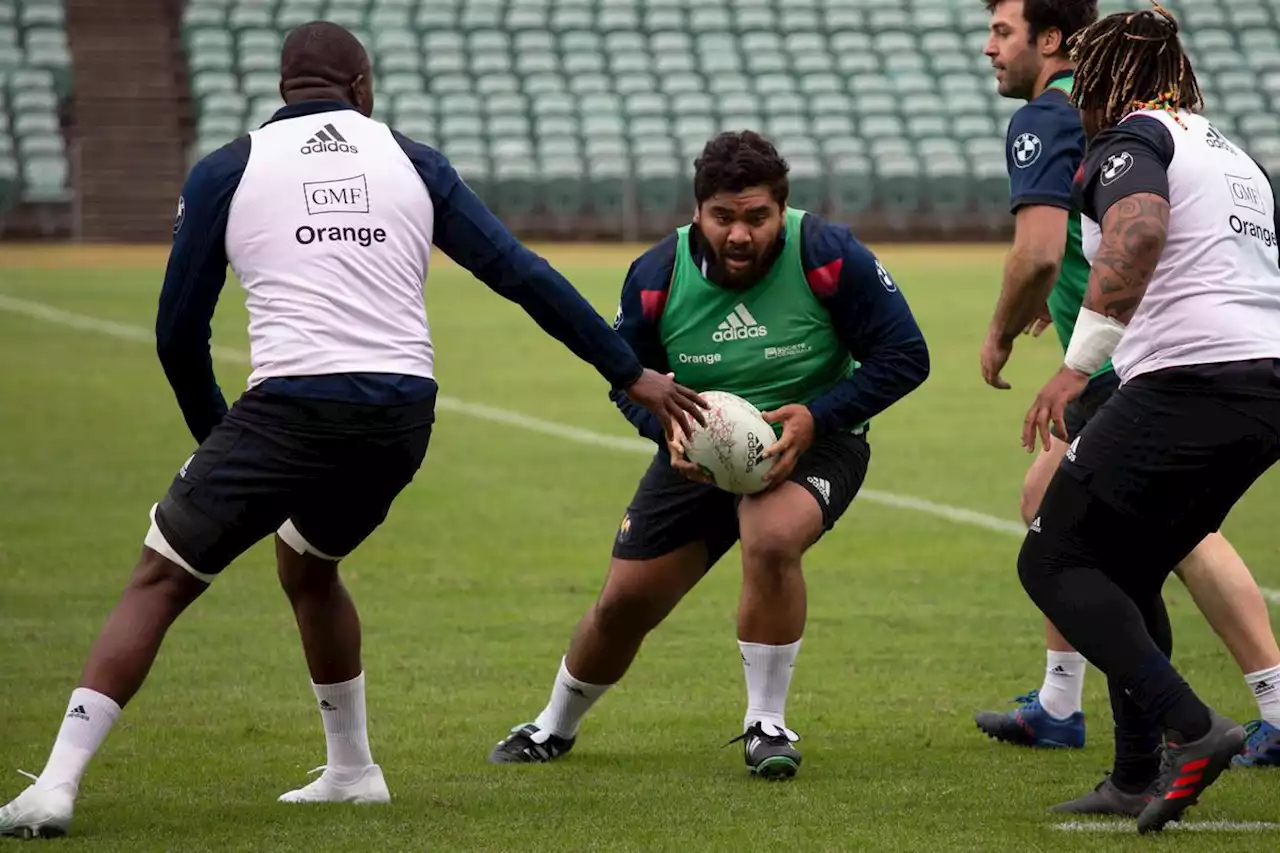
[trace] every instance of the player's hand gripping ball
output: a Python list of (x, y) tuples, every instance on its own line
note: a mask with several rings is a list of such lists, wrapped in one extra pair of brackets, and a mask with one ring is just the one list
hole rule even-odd
[(766, 489), (765, 477), (776, 461), (762, 455), (777, 440), (772, 427), (764, 420), (760, 411), (745, 399), (727, 392), (710, 391), (700, 394), (710, 407), (705, 413), (706, 426), (694, 424), (692, 436), (683, 441), (685, 457), (700, 468), (719, 488), (738, 494), (754, 494)]

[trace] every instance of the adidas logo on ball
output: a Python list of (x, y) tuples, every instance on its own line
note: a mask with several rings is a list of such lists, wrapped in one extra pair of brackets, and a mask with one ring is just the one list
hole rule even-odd
[(758, 323), (743, 304), (739, 303), (727, 317), (725, 321), (719, 324), (717, 331), (712, 334), (713, 341), (719, 343), (730, 341), (765, 337), (767, 333), (767, 327)]

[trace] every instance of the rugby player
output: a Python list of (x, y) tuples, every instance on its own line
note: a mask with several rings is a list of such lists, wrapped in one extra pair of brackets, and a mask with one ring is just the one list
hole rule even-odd
[(1067, 639), (1107, 675), (1117, 727), (1113, 772), (1085, 798), (1095, 811), (1136, 816), (1138, 832), (1158, 831), (1196, 802), (1246, 744), (1246, 730), (1206, 706), (1171, 664), (1172, 632), (1160, 591), (1170, 571), (1221, 523), (1250, 485), (1280, 458), (1280, 251), (1277, 247), (1275, 194), (1268, 175), (1252, 158), (1198, 113), (1202, 96), (1172, 17), (1159, 8), (1110, 15), (1081, 32), (1072, 50), (1078, 65), (1073, 97), (1091, 142), (1079, 184), (1083, 214), (1102, 227), (1084, 242), (1093, 269), (1063, 367), (1040, 392), (1023, 422), (1024, 447), (1049, 446), (1051, 431), (1064, 439), (1065, 405), (1082, 394), (1094, 373), (1111, 358), (1122, 385), (1072, 441), (1046, 492), (1019, 556), (1019, 577), (1031, 598)]
[[(295, 614), (326, 739), (327, 763), (318, 779), (279, 798), (289, 803), (390, 801), (388, 787), (368, 744), (359, 616), (338, 575), (338, 564), (383, 522), (393, 500), (415, 475), (428, 448), (437, 390), (423, 291), (432, 243), (498, 293), (518, 303), (545, 329), (600, 372), (618, 394), (675, 430), (688, 413), (702, 421), (695, 395), (642, 365), (625, 340), (547, 263), (519, 244), (468, 189), (445, 157), (371, 119), (373, 83), (368, 56), (356, 37), (331, 22), (299, 26), (283, 42), (281, 93), (286, 104), (263, 126), (196, 163), (184, 184), (156, 321), (158, 356), (198, 447), (156, 507), (134, 574), (92, 648), (43, 773), (0, 812), (0, 834), (32, 837), (66, 833), (83, 773), (124, 707), (142, 686), (169, 626), (237, 556), (273, 531), (281, 583)], [(229, 410), (214, 377), (209, 350), (210, 324), (229, 262), (247, 293), (252, 368), (248, 388)]]
[[(1068, 40), (1097, 19), (1097, 0), (985, 0), (993, 19), (985, 53), (992, 59), (1001, 95), (1028, 101), (1011, 119), (1007, 142), (1012, 211), (1016, 217), (1016, 239), (1007, 260), (1003, 286), (981, 355), (983, 378), (994, 388), (1009, 389), (1000, 374), (1020, 333), (1036, 320), (1037, 309), (1046, 305), (1064, 352), (1069, 345), (1090, 272), (1083, 254), (1081, 217), (1074, 207), (1073, 180), (1084, 158), (1085, 136), (1078, 112), (1070, 102), (1075, 66), (1069, 54)], [(1271, 629), (1266, 603), (1246, 565), (1221, 533), (1211, 533), (1175, 570), (1241, 667), (1259, 707), (1260, 719), (1250, 724), (1256, 734), (1242, 763), (1280, 766), (1280, 652)], [(1017, 698), (1018, 707), (1008, 712), (983, 711), (974, 716), (978, 727), (990, 736), (1007, 742), (1038, 747), (1084, 747), (1085, 731), (1082, 697), (1086, 662), (1046, 620), (1047, 659), (1042, 687)], [(1069, 439), (1077, 435), (1118, 387), (1118, 377), (1107, 361), (1091, 377), (1085, 391), (1064, 410), (1064, 432)], [(1069, 444), (1051, 436), (1048, 450), (1037, 454), (1024, 479), (1020, 504), (1024, 523), (1033, 525), (1046, 487)]]
[(610, 396), (640, 433), (660, 446), (622, 518), (602, 592), (577, 627), (552, 685), (548, 704), (532, 722), (516, 726), (490, 753), (493, 763), (543, 762), (562, 757), (573, 747), (586, 711), (626, 673), (644, 639), (735, 543), (741, 540), (743, 580), (738, 614), (738, 637), (748, 696), (740, 735), (747, 767), (761, 778), (790, 778), (802, 761), (785, 716), (786, 699), (805, 624), (806, 587), (801, 568), (803, 555), (842, 517), (863, 482), (869, 461), (868, 420), (921, 385), (930, 370), (926, 343), (901, 291), (884, 267), (848, 230), (788, 205), (788, 167), (770, 142), (754, 132), (722, 133), (710, 140), (695, 163), (693, 220), (636, 259), (625, 278), (615, 325), (645, 364), (698, 391), (725, 390), (750, 400), (781, 435), (768, 454), (775, 460), (765, 492), (742, 498), (713, 487), (684, 456), (681, 435), (667, 441), (657, 420), (616, 392)]

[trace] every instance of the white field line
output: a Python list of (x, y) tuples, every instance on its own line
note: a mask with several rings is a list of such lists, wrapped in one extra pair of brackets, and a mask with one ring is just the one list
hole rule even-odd
[[(1168, 824), (1164, 827), (1164, 832), (1262, 832), (1280, 830), (1280, 822), (1208, 820), (1191, 822), (1176, 822)], [(1054, 829), (1068, 832), (1137, 834), (1136, 825), (1133, 821), (1108, 820), (1096, 822), (1082, 821), (1071, 821), (1053, 824)]]
[[(615, 436), (529, 416), (518, 412), (471, 402), (448, 396), (441, 396), (436, 403), (440, 409), (541, 434), (575, 443), (640, 454), (652, 454), (655, 445), (643, 439)], [(154, 344), (154, 333), (141, 327), (74, 313), (41, 303), (0, 294), (0, 310), (63, 326), (145, 344)], [(942, 504), (918, 497), (864, 488), (858, 495), (858, 499), (896, 508), (914, 511), (960, 524), (1018, 537), (1025, 535), (1025, 527), (1020, 523), (969, 509)], [(215, 359), (242, 365), (250, 363), (248, 353), (214, 345), (212, 352)], [(1280, 604), (1280, 590), (1262, 588), (1263, 597), (1275, 604)]]

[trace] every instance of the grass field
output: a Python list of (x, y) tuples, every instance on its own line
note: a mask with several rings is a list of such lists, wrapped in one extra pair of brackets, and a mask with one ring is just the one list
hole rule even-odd
[[(933, 375), (921, 390), (874, 422), (870, 490), (807, 561), (811, 612), (788, 711), (806, 762), (793, 784), (768, 785), (749, 778), (735, 744), (745, 695), (733, 627), (739, 576), (733, 551), (648, 642), (629, 676), (595, 708), (570, 758), (552, 766), (489, 767), (484, 756), (509, 727), (538, 713), (572, 627), (598, 590), (621, 511), (648, 459), (641, 448), (580, 443), (495, 419), (487, 406), (626, 439), (631, 435), (594, 372), (541, 333), (519, 310), (445, 263), (433, 271), (428, 293), (442, 392), (455, 402), (442, 411), (426, 463), (381, 530), (347, 564), (345, 574), (364, 619), (372, 743), (396, 799), (388, 808), (288, 807), (274, 801), (325, 759), (322, 733), (287, 603), (276, 587), (269, 543), (238, 560), (172, 631), (147, 686), (125, 713), (86, 778), (66, 851), (217, 850), (858, 850), (862, 851), (1277, 850), (1280, 831), (1238, 824), (1277, 819), (1277, 773), (1230, 772), (1190, 814), (1190, 822), (1228, 822), (1204, 832), (1171, 831), (1154, 840), (1109, 832), (1069, 832), (1045, 807), (1094, 786), (1110, 764), (1111, 729), (1103, 679), (1091, 670), (1087, 686), (1088, 749), (1054, 755), (992, 744), (974, 728), (971, 714), (1039, 684), (1043, 663), (1039, 618), (1016, 579), (1017, 533), (884, 503), (884, 492), (1014, 520), (1026, 456), (1017, 445), (1021, 415), (1062, 355), (1051, 337), (1019, 343), (1003, 394), (981, 384), (976, 355), (999, 281), (1000, 249), (887, 248), (881, 255), (910, 300), (932, 346)], [(152, 324), (164, 254), (0, 249), (0, 754), (0, 802), (26, 785), (12, 769), (40, 770), (86, 651), (137, 556), (150, 508), (193, 447), (145, 334)], [(1257, 712), (1238, 671), (1175, 579), (1166, 590), (1176, 636), (1175, 660), (1205, 698), (1243, 722)], [(1274, 528), (1280, 481), (1273, 473), (1240, 503), (1225, 528), (1264, 586), (1280, 587), (1280, 543)], [(559, 249), (553, 258), (607, 318), (612, 316), (627, 251)], [(215, 322), (215, 344), (242, 353), (247, 350), (241, 294), (231, 282)], [(248, 371), (233, 354), (217, 362), (220, 384), (233, 399)], [(59, 310), (35, 319), (31, 303)]]

